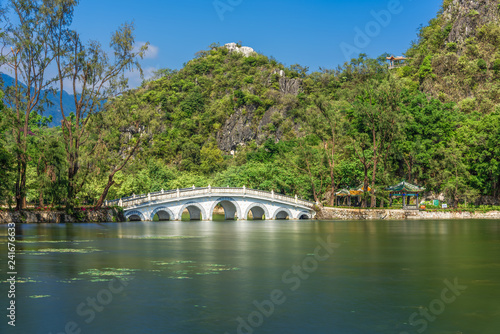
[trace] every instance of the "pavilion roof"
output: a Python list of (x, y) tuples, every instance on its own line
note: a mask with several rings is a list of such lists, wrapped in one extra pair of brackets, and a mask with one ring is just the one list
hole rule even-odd
[(396, 56), (396, 57), (393, 55), (389, 57), (386, 57), (387, 60), (404, 60), (408, 59), (408, 58), (401, 56)]
[(409, 183), (403, 180), (403, 181), (396, 185), (392, 186), (389, 187), (385, 189), (391, 192), (398, 192), (402, 191), (409, 192), (420, 192), (426, 190), (424, 189), (426, 188), (415, 185)]
[[(334, 194), (337, 196), (359, 196), (363, 194), (363, 185), (361, 185), (356, 189), (347, 190), (349, 189), (342, 189), (336, 193)], [(368, 186), (368, 187), (367, 191), (370, 192), (371, 191), (371, 187)]]
[(345, 189), (342, 189), (334, 194), (337, 196), (349, 196), (350, 194), (349, 190)]

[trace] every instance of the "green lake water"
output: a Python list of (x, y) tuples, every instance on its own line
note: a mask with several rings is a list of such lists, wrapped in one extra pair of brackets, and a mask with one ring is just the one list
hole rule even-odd
[(93, 224), (61, 224), (20, 225), (17, 238), (16, 328), (7, 324), (7, 226), (0, 225), (0, 271), (1, 314), (0, 333), (93, 333), (293, 333), (327, 333), (368, 334), (377, 333), (500, 334), (500, 220), (444, 220), (437, 221), (280, 221), (144, 222)]

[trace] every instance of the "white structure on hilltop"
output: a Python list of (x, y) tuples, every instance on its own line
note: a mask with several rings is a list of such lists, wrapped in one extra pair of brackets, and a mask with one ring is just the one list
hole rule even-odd
[(251, 54), (255, 52), (253, 48), (244, 46), (239, 47), (236, 43), (228, 43), (224, 45), (229, 51), (230, 52), (238, 52), (243, 53), (245, 57), (249, 57)]

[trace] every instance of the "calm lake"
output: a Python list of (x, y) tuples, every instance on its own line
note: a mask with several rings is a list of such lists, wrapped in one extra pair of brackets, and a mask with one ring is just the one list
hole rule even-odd
[(16, 328), (7, 325), (7, 225), (0, 225), (1, 320), (0, 333), (93, 333), (231, 333), (346, 333), (361, 334), (384, 333), (496, 334), (500, 332), (500, 220), (447, 220), (441, 221), (286, 221), (138, 222), (115, 224), (21, 225), (17, 238)]

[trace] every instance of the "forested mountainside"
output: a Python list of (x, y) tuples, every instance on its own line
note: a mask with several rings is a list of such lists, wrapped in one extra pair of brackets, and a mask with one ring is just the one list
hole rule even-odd
[(407, 51), (406, 55), (412, 59), (411, 66), (398, 69), (398, 74), (409, 85), (414, 85), (424, 92), (444, 102), (456, 102), (460, 111), (468, 114), (474, 111), (489, 113), (500, 103), (500, 2), (493, 0), (470, 1), (462, 0), (445, 0), (441, 11), (435, 19), (431, 20), (428, 26), (421, 29), (418, 42)]
[[(409, 45), (407, 65), (389, 70), (385, 54), (375, 59), (362, 55), (336, 68), (312, 72), (299, 65), (285, 66), (275, 59), (237, 47), (214, 44), (199, 53), (180, 70), (159, 70), (154, 78), (108, 102), (104, 111), (93, 115), (88, 123), (89, 136), (81, 155), (81, 181), (80, 200), (96, 201), (106, 188), (108, 198), (193, 186), (243, 186), (278, 192), (332, 204), (332, 194), (343, 188), (372, 188), (362, 204), (387, 205), (386, 187), (404, 180), (426, 187), (429, 196), (442, 194), (451, 205), (500, 203), (500, 102), (499, 1), (445, 1), (436, 18), (420, 30), (417, 40)], [(30, 162), (30, 200), (38, 199), (41, 192), (47, 201), (61, 201), (64, 197), (65, 170), (67, 166), (62, 153), (62, 144), (41, 144), (42, 133), (57, 139), (59, 129), (35, 128), (31, 130), (38, 135), (30, 139), (38, 148)], [(46, 168), (38, 168), (38, 155), (42, 155)]]

